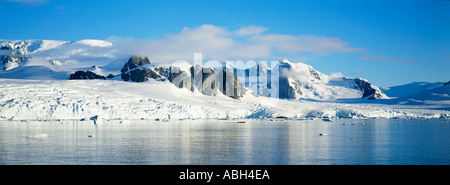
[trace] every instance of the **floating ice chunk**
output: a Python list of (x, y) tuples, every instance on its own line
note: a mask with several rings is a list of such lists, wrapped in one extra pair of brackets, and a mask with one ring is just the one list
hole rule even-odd
[(129, 124), (130, 122), (130, 120), (126, 119), (122, 120), (118, 123), (123, 124)]
[(26, 136), (26, 138), (35, 139), (44, 139), (48, 138), (48, 135), (44, 133), (36, 133), (38, 134), (34, 134), (30, 136)]

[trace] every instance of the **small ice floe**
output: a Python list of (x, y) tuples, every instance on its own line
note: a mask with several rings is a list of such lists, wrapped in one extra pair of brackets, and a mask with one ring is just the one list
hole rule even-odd
[(130, 120), (126, 119), (122, 120), (118, 123), (123, 124), (129, 124), (130, 122)]
[(329, 134), (327, 133), (319, 133), (320, 136), (329, 136)]
[(90, 138), (94, 138), (96, 136), (92, 134), (89, 134), (88, 137)]
[(33, 139), (44, 139), (48, 138), (48, 135), (44, 133), (36, 133), (38, 134), (29, 135), (31, 136), (26, 136), (26, 138)]
[(328, 118), (323, 118), (322, 120), (326, 122), (332, 122), (332, 120)]

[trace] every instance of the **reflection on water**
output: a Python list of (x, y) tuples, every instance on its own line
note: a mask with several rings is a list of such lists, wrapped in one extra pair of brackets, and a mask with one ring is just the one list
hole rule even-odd
[[(89, 122), (74, 121), (52, 122), (0, 122), (0, 164), (450, 164), (450, 121), (441, 119), (423, 120), (362, 119), (364, 120), (338, 119), (331, 122), (324, 122), (320, 120), (296, 121), (246, 121), (246, 123), (237, 123), (233, 121), (182, 121), (160, 122), (139, 120), (126, 124), (121, 124), (117, 121), (109, 121), (97, 126)], [(45, 133), (49, 137), (28, 137)]]

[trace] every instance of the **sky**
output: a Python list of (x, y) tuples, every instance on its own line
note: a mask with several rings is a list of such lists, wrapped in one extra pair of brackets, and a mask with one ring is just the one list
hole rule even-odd
[(334, 1), (270, 0), (189, 0), (160, 0), (154, 1), (142, 0), (0, 0), (1, 22), (0, 39), (42, 39), (74, 41), (84, 39), (108, 40), (126, 52), (136, 52), (147, 54), (153, 61), (170, 62), (177, 60), (193, 60), (194, 52), (201, 52), (205, 60), (232, 61), (265, 60), (280, 60), (285, 58), (293, 62), (303, 62), (326, 74), (339, 72), (349, 78), (362, 77), (381, 87), (388, 87), (417, 81), (434, 82), (450, 81), (450, 1), (440, 0), (369, 0), (365, 1), (347, 0)]

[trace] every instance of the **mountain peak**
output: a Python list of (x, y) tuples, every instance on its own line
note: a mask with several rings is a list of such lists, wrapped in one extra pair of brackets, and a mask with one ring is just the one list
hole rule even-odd
[(291, 65), (294, 64), (285, 58), (281, 60), (280, 59), (279, 64), (282, 66), (287, 66), (285, 67), (289, 66), (293, 66)]
[(280, 59), (280, 62), (287, 63), (292, 63), (290, 61), (285, 58), (284, 57), (281, 61)]

